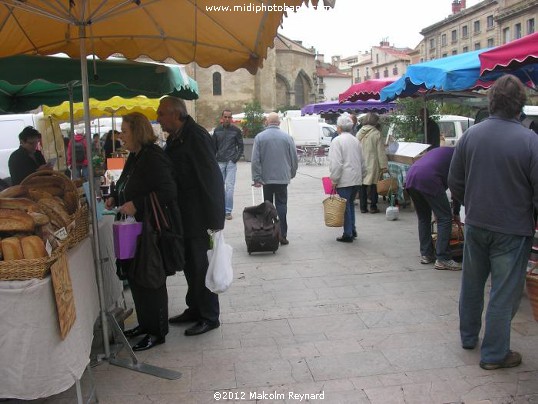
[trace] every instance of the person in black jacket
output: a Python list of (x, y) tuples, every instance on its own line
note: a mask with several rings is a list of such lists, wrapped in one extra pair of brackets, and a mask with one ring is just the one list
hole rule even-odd
[(11, 179), (11, 185), (19, 185), (27, 176), (41, 169), (52, 169), (52, 165), (47, 163), (41, 151), (37, 150), (38, 145), (41, 139), (41, 135), (36, 129), (31, 126), (28, 126), (23, 129), (19, 135), (20, 147), (10, 155), (8, 163)]
[(181, 213), (184, 230), (185, 256), (185, 266), (184, 271), (188, 286), (186, 298), (187, 309), (180, 315), (170, 318), (169, 322), (175, 324), (195, 322), (194, 326), (185, 330), (185, 335), (196, 335), (204, 333), (220, 326), (219, 317), (220, 313), (218, 295), (206, 288), (205, 279), (208, 267), (207, 251), (209, 247), (209, 239), (208, 230), (219, 230), (224, 228), (224, 188), (223, 179), (215, 157), (215, 151), (209, 133), (189, 116), (184, 101), (174, 97), (167, 96), (161, 99), (157, 112), (157, 119), (164, 131), (168, 133), (165, 152), (173, 161), (178, 192), (178, 202)]
[(240, 129), (236, 126), (231, 124), (232, 118), (232, 111), (226, 108), (222, 113), (222, 124), (215, 129), (213, 136), (214, 145), (216, 150), (216, 158), (224, 180), (225, 188), (225, 217), (228, 221), (232, 219), (233, 202), (233, 198), (237, 167), (237, 162), (243, 153), (244, 147), (242, 133)]
[[(151, 192), (155, 192), (159, 203), (163, 205), (174, 202), (177, 196), (177, 191), (172, 172), (172, 164), (161, 148), (155, 144), (157, 138), (148, 119), (140, 113), (134, 112), (123, 117), (121, 136), (126, 148), (130, 153), (122, 173), (116, 185), (115, 192), (106, 201), (106, 208), (118, 206), (121, 214), (135, 217), (137, 221), (142, 222), (144, 218), (145, 204)], [(125, 332), (126, 337), (145, 335), (133, 348), (134, 351), (143, 351), (165, 342), (165, 337), (168, 332), (168, 298), (166, 284), (156, 290), (136, 283), (127, 269), (127, 277), (132, 294), (138, 319), (138, 326)], [(123, 268), (130, 268), (129, 262), (122, 262)]]

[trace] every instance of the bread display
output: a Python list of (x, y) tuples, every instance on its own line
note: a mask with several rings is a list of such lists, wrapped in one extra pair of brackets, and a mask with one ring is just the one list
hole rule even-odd
[(32, 218), (33, 219), (36, 226), (43, 226), (51, 222), (49, 218), (46, 214), (35, 212), (28, 212), (28, 213)]
[(8, 237), (1, 240), (2, 246), (2, 250), (4, 258), (4, 261), (16, 260), (23, 259), (24, 256), (20, 240), (18, 237)]
[(48, 255), (43, 241), (40, 237), (33, 235), (25, 237), (20, 239), (20, 243), (22, 248), (24, 259), (33, 259), (45, 257)]
[(58, 229), (63, 227), (67, 228), (67, 227), (72, 221), (72, 220), (66, 209), (64, 204), (60, 200), (56, 199), (43, 199), (38, 202), (38, 204), (41, 209), (49, 218), (52, 225)]
[(25, 212), (20, 210), (10, 209), (0, 209), (0, 232), (14, 233), (18, 232), (22, 232), (33, 233), (35, 228), (35, 224), (33, 218), (29, 214)]
[(34, 189), (32, 188), (28, 190), (28, 197), (35, 202), (37, 202), (42, 199), (47, 199), (53, 198), (53, 195), (47, 192), (38, 189)]

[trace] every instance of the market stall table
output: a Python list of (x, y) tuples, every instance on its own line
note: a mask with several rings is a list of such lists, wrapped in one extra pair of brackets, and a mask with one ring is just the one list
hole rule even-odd
[[(65, 340), (61, 341), (56, 309), (50, 275), (41, 280), (34, 279), (25, 281), (0, 281), (0, 355), (2, 359), (0, 370), (0, 398), (15, 398), (27, 400), (51, 396), (66, 390), (82, 377), (89, 360), (93, 336), (94, 325), (99, 313), (99, 307), (92, 249), (90, 238), (86, 238), (67, 253), (76, 311), (76, 320)], [(122, 293), (122, 284), (116, 277), (110, 257), (114, 257), (111, 239), (113, 217), (104, 217), (99, 227), (101, 237), (101, 253), (107, 265), (103, 265), (104, 271), (105, 299), (108, 309), (116, 304)]]
[(398, 190), (397, 197), (400, 204), (404, 207), (408, 204), (404, 194), (406, 176), (409, 169), (412, 165), (392, 161), (388, 161), (388, 168), (390, 175), (398, 180)]

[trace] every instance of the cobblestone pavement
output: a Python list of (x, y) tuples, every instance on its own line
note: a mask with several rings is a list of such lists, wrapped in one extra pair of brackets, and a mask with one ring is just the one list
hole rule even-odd
[[(336, 243), (335, 238), (341, 235), (341, 229), (326, 228), (323, 223), (321, 202), (324, 198), (320, 178), (328, 173), (327, 165), (301, 165), (297, 176), (289, 187), (288, 219), (290, 244), (279, 249), (276, 253), (248, 255), (243, 235), (242, 209), (252, 204), (249, 163), (240, 162), (236, 182), (234, 219), (226, 222), (225, 237), (234, 249), (234, 282), (230, 290), (220, 296), (222, 327), (195, 338), (183, 336), (185, 326), (172, 326), (165, 344), (138, 355), (139, 361), (182, 372), (181, 379), (170, 381), (116, 367), (104, 362), (92, 369), (101, 403), (193, 403), (238, 402), (283, 403), (315, 402), (326, 403), (538, 403), (538, 324), (533, 320), (528, 297), (524, 296), (512, 330), (512, 348), (523, 353), (523, 365), (512, 369), (486, 371), (479, 368), (479, 350), (466, 351), (460, 347), (458, 328), (458, 297), (461, 272), (435, 271), (432, 265), (420, 265), (415, 214), (409, 206), (401, 210), (399, 221), (386, 221), (383, 214), (362, 214), (356, 207), (358, 238), (354, 243)], [(183, 312), (186, 285), (183, 274), (169, 278), (170, 316)], [(75, 401), (75, 387), (61, 394), (35, 403), (71, 403)], [(89, 383), (86, 373), (81, 381), (86, 391)], [(133, 315), (126, 323), (127, 328), (136, 325)]]

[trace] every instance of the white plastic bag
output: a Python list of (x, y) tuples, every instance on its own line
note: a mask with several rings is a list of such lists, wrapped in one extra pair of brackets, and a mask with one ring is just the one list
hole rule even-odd
[(399, 216), (399, 208), (396, 206), (388, 206), (386, 210), (386, 220), (390, 221), (397, 220)]
[(225, 243), (224, 238), (223, 231), (221, 230), (212, 234), (213, 245), (213, 249), (207, 251), (209, 265), (206, 276), (205, 284), (208, 289), (215, 293), (223, 293), (232, 285), (233, 278), (232, 257), (233, 249), (230, 245)]

